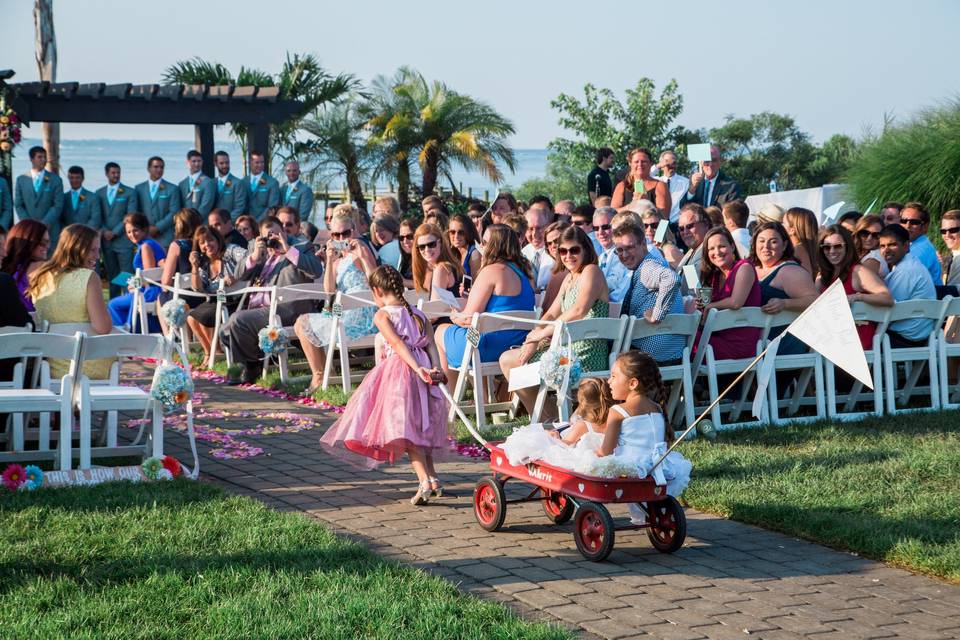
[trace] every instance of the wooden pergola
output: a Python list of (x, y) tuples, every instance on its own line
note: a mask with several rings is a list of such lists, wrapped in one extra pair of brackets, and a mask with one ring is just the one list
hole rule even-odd
[(247, 125), (247, 152), (269, 153), (269, 125), (285, 122), (303, 107), (299, 101), (280, 98), (279, 87), (236, 86), (232, 85), (195, 85), (119, 84), (64, 82), (26, 82), (6, 85), (14, 91), (13, 107), (26, 125), (33, 121), (56, 122), (129, 124), (162, 124), (195, 125), (195, 147), (203, 155), (203, 171), (210, 176), (214, 176), (214, 126), (230, 123), (243, 123)]

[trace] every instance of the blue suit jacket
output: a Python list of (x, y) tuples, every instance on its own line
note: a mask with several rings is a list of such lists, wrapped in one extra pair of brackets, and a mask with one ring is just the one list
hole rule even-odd
[(15, 188), (14, 201), (17, 215), (19, 219), (28, 219), (39, 220), (53, 230), (56, 226), (62, 213), (63, 199), (63, 186), (61, 178), (45, 170), (39, 190), (35, 192), (33, 178), (29, 173), (17, 177)]
[(13, 223), (13, 205), (12, 196), (9, 187), (5, 178), (0, 177), (0, 225), (4, 230), (9, 231)]
[(164, 247), (169, 246), (173, 236), (174, 215), (182, 208), (180, 191), (178, 187), (169, 181), (161, 179), (154, 199), (150, 199), (150, 186), (149, 181), (142, 182), (135, 187), (138, 210), (148, 216), (153, 226), (157, 227), (159, 234), (158, 240)]
[(280, 205), (280, 192), (279, 185), (276, 179), (263, 172), (260, 178), (254, 189), (250, 184), (250, 177), (244, 178), (250, 188), (247, 210), (249, 214), (253, 216), (258, 222), (264, 217), (266, 211), (271, 207)]
[(216, 201), (216, 181), (201, 173), (191, 191), (189, 177), (182, 180), (179, 184), (180, 195), (182, 206), (196, 209), (204, 219), (213, 208)]
[(85, 188), (81, 188), (76, 208), (73, 207), (72, 191), (65, 192), (61, 218), (60, 221), (63, 228), (76, 223), (86, 225), (99, 231), (102, 223), (100, 215), (100, 210), (95, 193)]
[(280, 201), (283, 206), (288, 206), (295, 207), (298, 211), (302, 220), (306, 221), (310, 221), (314, 202), (314, 197), (312, 188), (301, 180), (297, 184), (296, 188), (291, 190), (289, 182), (283, 185), (280, 192)]
[(134, 247), (125, 234), (123, 220), (126, 215), (137, 210), (137, 198), (134, 189), (120, 182), (112, 206), (107, 200), (107, 185), (97, 190), (96, 195), (102, 228), (113, 232), (117, 237), (112, 241), (103, 243), (105, 248), (117, 253), (132, 252)]
[(215, 207), (225, 209), (229, 211), (233, 221), (246, 212), (248, 198), (249, 182), (243, 179), (238, 178), (229, 172), (224, 181), (224, 185), (220, 186), (219, 177), (214, 180), (217, 190), (217, 194)]

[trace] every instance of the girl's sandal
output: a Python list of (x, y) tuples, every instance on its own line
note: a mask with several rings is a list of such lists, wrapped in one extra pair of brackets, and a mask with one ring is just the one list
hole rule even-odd
[(429, 481), (425, 481), (419, 484), (418, 489), (414, 496), (410, 499), (410, 503), (415, 506), (424, 505), (428, 503), (431, 492), (431, 485)]
[(430, 493), (431, 496), (442, 497), (444, 490), (438, 478), (434, 477), (429, 477)]

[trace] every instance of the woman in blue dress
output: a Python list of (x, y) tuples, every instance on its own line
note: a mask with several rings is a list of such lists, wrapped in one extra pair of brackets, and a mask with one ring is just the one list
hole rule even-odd
[[(474, 313), (487, 312), (533, 311), (535, 304), (535, 296), (531, 281), (532, 276), (530, 264), (521, 253), (518, 236), (507, 225), (493, 224), (486, 229), (484, 235), (484, 254), (481, 269), (476, 275), (464, 310), (451, 316), (451, 324), (442, 324), (437, 328), (436, 337), (441, 364), (452, 385), (455, 381), (456, 369), (460, 367), (466, 344), (466, 335)], [(502, 352), (522, 343), (527, 333), (525, 329), (494, 331), (480, 336), (479, 351), (482, 362), (496, 362)]]
[(480, 240), (475, 225), (466, 215), (458, 213), (451, 217), (447, 232), (450, 246), (455, 255), (459, 257), (464, 275), (460, 289), (459, 295), (465, 297), (469, 292), (472, 285), (472, 281), (478, 274), (481, 266), (482, 256), (477, 246)]
[[(148, 237), (150, 224), (148, 217), (144, 213), (135, 212), (127, 215), (124, 219), (124, 227), (127, 238), (137, 247), (133, 260), (133, 268), (142, 270), (155, 268), (165, 259), (166, 253), (162, 246), (154, 240)], [(128, 284), (128, 293), (119, 296), (109, 301), (108, 308), (114, 326), (133, 325), (132, 320), (133, 289)], [(156, 286), (144, 286), (140, 289), (143, 294), (145, 304), (152, 303), (156, 300), (162, 290)], [(160, 328), (157, 319), (151, 316), (149, 320), (149, 332), (158, 332)]]

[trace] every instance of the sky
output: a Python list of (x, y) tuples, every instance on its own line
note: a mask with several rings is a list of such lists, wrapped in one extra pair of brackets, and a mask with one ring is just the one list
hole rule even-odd
[[(277, 72), (287, 51), (315, 53), (330, 73), (348, 72), (365, 82), (405, 64), (464, 93), (487, 102), (513, 121), (516, 131), (511, 141), (515, 148), (543, 148), (551, 138), (567, 135), (548, 103), (562, 92), (579, 97), (586, 82), (621, 93), (645, 75), (660, 87), (675, 78), (686, 103), (678, 122), (690, 128), (718, 126), (726, 115), (745, 116), (767, 110), (790, 115), (819, 142), (837, 132), (859, 137), (866, 127), (879, 127), (886, 112), (901, 118), (960, 95), (955, 55), (947, 49), (960, 22), (960, 3), (952, 0), (870, 1), (805, 0), (801, 2), (753, 1), (655, 3), (571, 2), (566, 0), (474, 3), (426, 0), (277, 3), (207, 0), (55, 0), (54, 13), (59, 56), (58, 81), (159, 83), (164, 69), (172, 63), (195, 56), (222, 63), (235, 72), (242, 65)], [(0, 34), (3, 68), (14, 68), (17, 82), (39, 79), (34, 53), (33, 3), (28, 0), (4, 0)], [(63, 124), (63, 139), (105, 138), (191, 140), (192, 127), (128, 125)], [(38, 126), (25, 133), (38, 138)]]

